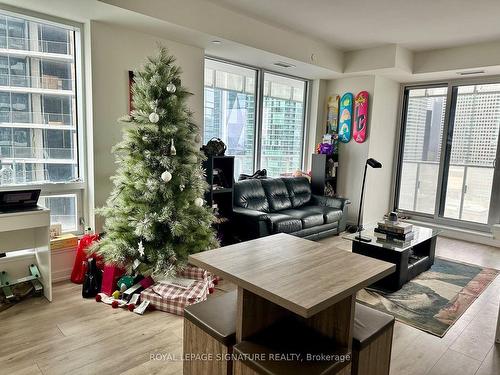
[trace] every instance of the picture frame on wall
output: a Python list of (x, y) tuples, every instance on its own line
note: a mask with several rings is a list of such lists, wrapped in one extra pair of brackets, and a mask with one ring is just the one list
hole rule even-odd
[(134, 82), (134, 72), (132, 71), (128, 71), (128, 85), (129, 91), (128, 89), (129, 103), (129, 113), (134, 110), (133, 99), (132, 86)]

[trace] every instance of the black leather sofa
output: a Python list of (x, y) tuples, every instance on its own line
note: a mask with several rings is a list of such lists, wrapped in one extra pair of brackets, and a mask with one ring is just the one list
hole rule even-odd
[(239, 237), (243, 240), (247, 240), (278, 233), (286, 233), (309, 239), (318, 239), (337, 234), (345, 230), (348, 206), (350, 202), (346, 199), (321, 196), (312, 194), (310, 184), (307, 178), (303, 177), (296, 178), (258, 179), (243, 180), (234, 184), (234, 227)]

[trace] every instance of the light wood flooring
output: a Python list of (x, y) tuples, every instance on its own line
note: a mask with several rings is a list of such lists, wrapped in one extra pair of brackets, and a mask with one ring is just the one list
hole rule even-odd
[[(80, 286), (66, 282), (55, 285), (53, 303), (37, 298), (28, 299), (5, 311), (0, 313), (0, 375), (9, 374), (175, 374), (182, 374), (182, 362), (174, 360), (182, 353), (182, 318), (158, 311), (147, 313), (142, 316), (120, 309), (115, 310), (101, 303), (82, 299)], [(500, 344), (494, 344), (494, 339), (500, 292), (500, 276), (487, 289), (456, 323), (442, 339), (441, 339), (396, 321), (391, 366), (391, 375), (436, 375), (441, 374), (462, 375), (500, 375)], [(500, 249), (443, 238), (438, 238), (437, 256), (500, 269)], [(350, 251), (350, 242), (338, 237), (321, 240), (332, 244)], [(169, 356), (163, 360), (150, 360), (151, 354)], [(220, 289), (233, 289), (232, 285), (221, 283)]]

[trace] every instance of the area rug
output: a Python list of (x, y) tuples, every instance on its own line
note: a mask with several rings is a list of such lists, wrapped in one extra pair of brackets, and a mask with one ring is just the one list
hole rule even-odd
[(400, 290), (392, 293), (386, 293), (370, 288), (358, 292), (357, 296), (358, 302), (395, 316), (399, 321), (442, 338), (447, 331), (460, 317), (476, 299), (488, 286), (500, 272), (498, 270), (436, 258), (434, 264), (431, 268), (403, 286)]

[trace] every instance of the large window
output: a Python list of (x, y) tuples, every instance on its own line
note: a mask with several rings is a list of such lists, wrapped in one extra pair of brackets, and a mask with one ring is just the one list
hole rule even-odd
[[(241, 173), (251, 174), (257, 169), (266, 168), (269, 176), (285, 176), (302, 167), (305, 121), (307, 81), (219, 61), (205, 59), (205, 88), (204, 143), (215, 137), (222, 139), (227, 145), (227, 155), (235, 156), (235, 179)], [(257, 99), (257, 93), (262, 93), (260, 103)], [(262, 82), (262, 87), (257, 86), (257, 82)]]
[(242, 173), (252, 173), (254, 165), (255, 131), (256, 85), (257, 70), (228, 64), (211, 60), (206, 60), (205, 71), (204, 128), (204, 143), (208, 142), (213, 137), (222, 139), (227, 146), (227, 155), (235, 156), (235, 175)]
[(499, 156), (500, 102), (500, 84), (465, 84), (452, 82), (436, 87), (410, 88), (405, 89), (404, 108), (404, 121), (399, 169), (397, 182), (398, 187), (396, 205), (398, 209), (431, 218), (437, 222), (458, 224), (465, 227), (488, 230), (487, 225), (499, 221), (499, 214), (494, 203), (500, 190), (495, 175), (500, 173), (496, 162)]
[(78, 138), (80, 122), (77, 115), (77, 79), (81, 66), (76, 44), (79, 33), (78, 27), (50, 23), (24, 16), (0, 11), (0, 105), (0, 189), (5, 190), (22, 188), (28, 185), (42, 188), (42, 197), (39, 203), (51, 209), (51, 221), (63, 224), (63, 231), (79, 231), (79, 219), (82, 215), (81, 202), (83, 191), (83, 177)]

